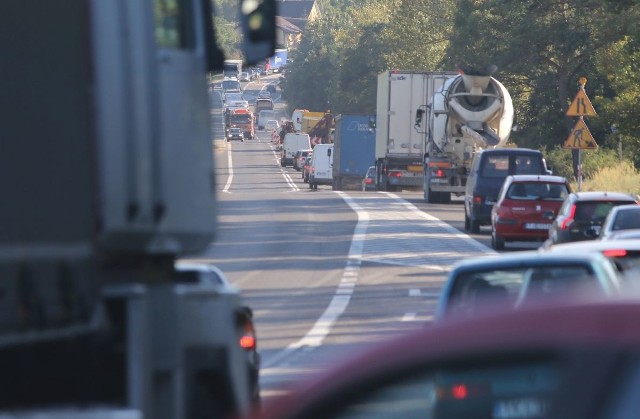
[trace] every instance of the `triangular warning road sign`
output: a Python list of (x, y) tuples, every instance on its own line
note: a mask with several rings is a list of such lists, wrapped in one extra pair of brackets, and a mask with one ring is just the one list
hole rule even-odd
[(597, 149), (598, 146), (585, 123), (581, 118), (576, 124), (564, 144), (562, 148), (569, 149)]
[(583, 89), (580, 89), (576, 95), (573, 101), (566, 112), (566, 116), (598, 116), (588, 97)]

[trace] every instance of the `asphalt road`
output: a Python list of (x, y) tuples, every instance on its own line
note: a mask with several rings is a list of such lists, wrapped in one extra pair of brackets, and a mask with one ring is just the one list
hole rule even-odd
[[(263, 364), (261, 379), (265, 400), (284, 391), (307, 374), (325, 369), (339, 360), (354, 355), (379, 340), (429, 324), (435, 308), (438, 294), (450, 266), (460, 259), (491, 254), (489, 231), (485, 228), (477, 235), (469, 236), (463, 232), (464, 216), (461, 199), (454, 199), (450, 205), (425, 204), (419, 191), (395, 193), (350, 191), (333, 192), (330, 186), (320, 186), (311, 191), (292, 167), (281, 168), (269, 132), (259, 132), (256, 140), (228, 143), (222, 140), (219, 102), (212, 98), (213, 145), (219, 204), (219, 229), (214, 242), (206, 251), (192, 259), (214, 263), (224, 271), (233, 285), (241, 289), (243, 296), (254, 312)], [(250, 88), (257, 91), (265, 86), (253, 83)]]

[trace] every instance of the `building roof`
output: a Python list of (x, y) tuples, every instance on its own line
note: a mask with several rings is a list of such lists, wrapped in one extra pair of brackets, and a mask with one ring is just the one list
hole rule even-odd
[(315, 0), (276, 0), (277, 8), (277, 15), (282, 17), (299, 28), (304, 30), (310, 14), (315, 4)]
[(298, 33), (302, 32), (300, 28), (285, 18), (280, 16), (276, 16), (276, 26), (286, 32), (293, 33)]

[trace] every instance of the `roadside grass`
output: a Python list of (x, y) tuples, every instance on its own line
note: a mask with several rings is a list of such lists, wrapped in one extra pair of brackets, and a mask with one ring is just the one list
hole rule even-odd
[[(612, 191), (637, 194), (640, 194), (640, 173), (635, 169), (631, 163), (623, 161), (614, 166), (608, 167), (603, 167), (599, 169), (591, 176), (583, 179), (582, 191)], [(572, 188), (577, 191), (577, 184), (573, 183)]]

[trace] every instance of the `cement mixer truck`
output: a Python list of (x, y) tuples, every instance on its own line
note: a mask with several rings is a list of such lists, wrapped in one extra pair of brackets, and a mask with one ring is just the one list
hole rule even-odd
[[(426, 104), (416, 111), (415, 131), (425, 135), (425, 149), (423, 165), (423, 188), (425, 201), (429, 203), (450, 203), (452, 193), (457, 196), (464, 195), (466, 183), (474, 152), (481, 149), (503, 147), (509, 139), (514, 115), (512, 100), (508, 91), (500, 82), (491, 76), (497, 68), (492, 66), (481, 70), (468, 67), (460, 68), (460, 74), (448, 78), (434, 94), (426, 98)], [(434, 73), (434, 77), (442, 77), (440, 73)]]

